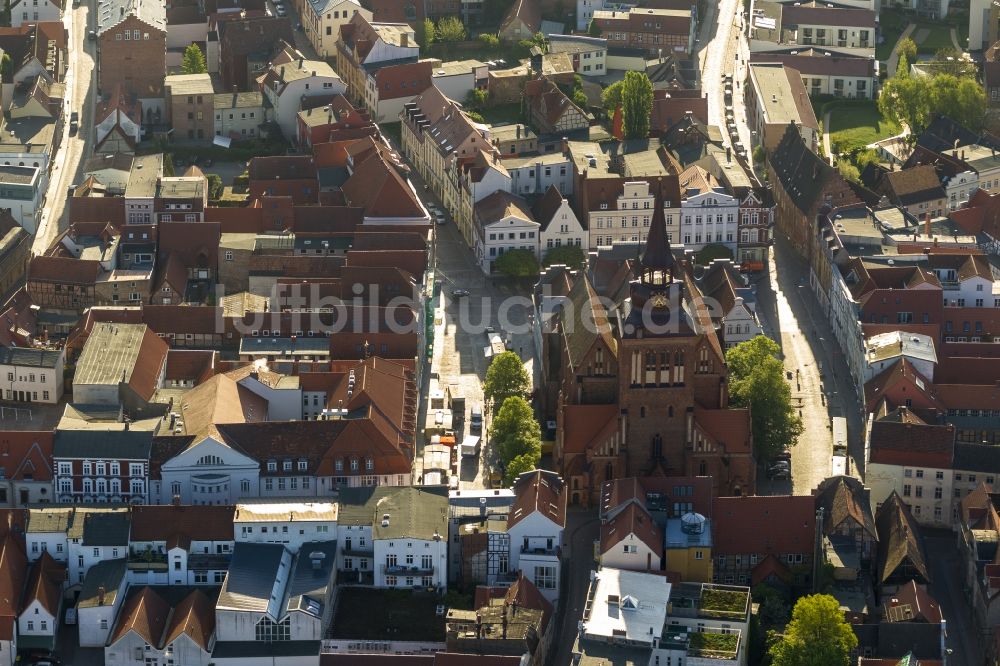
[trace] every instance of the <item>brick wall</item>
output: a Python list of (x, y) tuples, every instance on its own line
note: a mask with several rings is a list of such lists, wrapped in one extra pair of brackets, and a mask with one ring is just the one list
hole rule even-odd
[[(141, 98), (162, 97), (166, 50), (165, 32), (157, 30), (130, 16), (117, 26), (106, 31), (100, 38), (100, 53), (98, 69), (98, 89), (102, 92), (109, 92), (118, 83)], [(125, 31), (129, 31), (130, 39), (124, 39)], [(136, 33), (140, 36), (139, 42), (134, 39)]]

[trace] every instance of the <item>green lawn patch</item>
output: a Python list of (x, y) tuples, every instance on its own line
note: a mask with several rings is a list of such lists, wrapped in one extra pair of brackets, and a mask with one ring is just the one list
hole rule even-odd
[(900, 133), (900, 126), (882, 117), (873, 101), (845, 102), (831, 109), (829, 131), (832, 150), (836, 153), (850, 152), (874, 142)]
[(479, 112), (482, 116), (485, 122), (489, 124), (505, 124), (521, 122), (521, 107), (520, 103), (508, 103), (510, 104), (492, 105), (488, 105)]
[(931, 55), (942, 49), (953, 47), (950, 35), (951, 23), (947, 22), (939, 22), (919, 21), (913, 34), (913, 38), (918, 48), (918, 54)]
[(691, 632), (689, 636), (689, 655), (694, 655), (706, 658), (730, 658), (737, 652), (739, 644), (739, 635), (701, 632)]
[(335, 617), (330, 629), (332, 638), (368, 640), (425, 641), (443, 642), (445, 638), (445, 618), (436, 614), (436, 608), (440, 601), (434, 594), (401, 590), (352, 587), (342, 587), (339, 592)]
[(881, 61), (886, 61), (889, 57), (894, 47), (901, 35), (908, 22), (905, 16), (898, 12), (887, 8), (880, 13), (879, 34), (884, 38), (882, 42), (876, 45), (876, 58)]
[(737, 615), (742, 616), (746, 614), (748, 602), (748, 593), (732, 590), (705, 588), (702, 593), (700, 604), (701, 611), (705, 614)]

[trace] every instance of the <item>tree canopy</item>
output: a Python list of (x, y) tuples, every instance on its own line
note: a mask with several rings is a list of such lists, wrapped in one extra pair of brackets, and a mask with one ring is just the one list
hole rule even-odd
[(434, 23), (430, 18), (425, 18), (418, 26), (416, 38), (421, 48), (426, 49), (430, 47), (435, 41), (436, 28)]
[(793, 609), (791, 622), (787, 626), (781, 639), (772, 646), (770, 651), (773, 666), (848, 666), (850, 662), (850, 652), (858, 645), (857, 637), (847, 623), (836, 599), (832, 596), (819, 594), (800, 598)]
[(930, 76), (918, 77), (910, 76), (908, 59), (900, 57), (896, 74), (885, 82), (878, 100), (879, 111), (888, 118), (909, 127), (912, 134), (917, 135), (925, 128), (932, 117), (937, 114), (946, 114), (961, 124), (975, 131), (983, 127), (986, 113), (986, 97), (984, 89), (975, 78), (962, 73), (962, 67), (959, 63), (953, 68), (958, 74), (944, 70)]
[(726, 351), (726, 361), (730, 371), (730, 400), (734, 407), (750, 407), (754, 443), (758, 458), (769, 458), (786, 448), (794, 445), (803, 429), (801, 420), (792, 407), (790, 386), (785, 380), (783, 363), (776, 357), (781, 350), (776, 343), (765, 336), (759, 335), (751, 340), (739, 344)]
[(207, 66), (205, 57), (198, 44), (192, 43), (184, 50), (182, 61), (182, 70), (184, 74), (198, 74), (207, 72)]
[(602, 102), (606, 110), (612, 113), (622, 105), (622, 97), (623, 81), (618, 81), (605, 88), (602, 92)]
[(645, 72), (629, 71), (624, 78), (621, 95), (621, 103), (623, 114), (623, 131), (625, 139), (640, 139), (649, 137), (650, 125), (650, 117), (653, 101), (653, 91), (651, 82)]
[(507, 464), (504, 476), (504, 481), (505, 485), (512, 485), (517, 478), (523, 473), (537, 469), (541, 456), (540, 447), (537, 452), (526, 453), (514, 458)]
[(463, 23), (455, 16), (445, 16), (438, 21), (435, 32), (435, 38), (438, 42), (449, 43), (464, 41), (466, 37), (466, 29)]
[(908, 64), (909, 63), (915, 62), (918, 54), (918, 48), (915, 42), (911, 38), (907, 37), (900, 40), (897, 43), (896, 49), (900, 59), (905, 58)]
[(579, 268), (583, 266), (586, 260), (586, 256), (581, 247), (573, 245), (564, 245), (551, 248), (545, 254), (543, 262), (545, 266), (549, 266), (557, 264), (562, 264), (572, 268)]
[(539, 271), (538, 262), (533, 251), (521, 249), (513, 249), (505, 252), (494, 261), (494, 265), (499, 272), (511, 277), (527, 277), (536, 276)]
[(499, 408), (507, 398), (515, 396), (522, 397), (527, 396), (531, 389), (531, 379), (520, 358), (515, 352), (507, 351), (496, 356), (488, 367), (483, 385), (484, 397), (492, 408)]
[(532, 469), (540, 458), (541, 446), (541, 430), (530, 405), (523, 397), (513, 396), (506, 399), (491, 421), (489, 434), (499, 456), (501, 463), (505, 468), (509, 468), (512, 462), (519, 457), (529, 456), (528, 461), (522, 461), (522, 464), (532, 461)]

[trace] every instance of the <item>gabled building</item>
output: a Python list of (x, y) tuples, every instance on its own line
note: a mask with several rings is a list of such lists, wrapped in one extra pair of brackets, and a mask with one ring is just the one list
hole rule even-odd
[(722, 344), (728, 349), (764, 333), (757, 315), (755, 295), (742, 276), (728, 259), (715, 259), (703, 274), (698, 283), (701, 294), (713, 304), (713, 318), (717, 318), (717, 328)]
[(503, 191), (497, 191), (475, 204), (473, 212), (474, 250), (479, 266), (484, 273), (489, 274), (494, 271), (494, 262), (507, 251), (516, 250), (527, 250), (537, 257), (539, 253), (538, 245), (540, 225), (535, 221), (528, 203), (523, 199)]
[(581, 225), (569, 202), (554, 185), (550, 185), (543, 196), (534, 207), (534, 217), (539, 225), (539, 246), (542, 256), (550, 250), (557, 247), (569, 246), (580, 247), (585, 254), (589, 249), (589, 235), (587, 229)]
[(359, 14), (370, 23), (373, 19), (372, 12), (354, 0), (305, 0), (300, 3), (305, 10), (300, 15), (303, 22), (304, 32), (318, 54), (322, 58), (335, 58), (337, 53), (337, 42), (340, 37), (342, 26), (348, 23), (355, 14)]
[(561, 548), (563, 531), (566, 521), (567, 489), (563, 479), (553, 472), (535, 470), (521, 475), (514, 481), (515, 500), (508, 515), (507, 527), (511, 548), (510, 565), (512, 571), (520, 570), (541, 592), (550, 601), (555, 603), (560, 594)]
[(257, 13), (221, 14), (216, 20), (215, 27), (218, 40), (214, 42), (209, 35), (206, 58), (210, 73), (217, 71), (221, 74), (223, 88), (228, 91), (235, 86), (239, 93), (259, 89), (256, 81), (267, 69), (273, 55), (281, 51), (286, 44), (294, 44), (294, 33), (292, 23), (288, 18)]
[(632, 502), (614, 516), (601, 525), (600, 554), (600, 566), (635, 571), (659, 572), (662, 565), (665, 541), (663, 531), (644, 508), (638, 504)]
[(306, 59), (303, 54), (286, 44), (278, 54), (271, 60), (267, 69), (256, 79), (265, 98), (273, 109), (275, 121), (288, 141), (295, 140), (297, 115), (302, 108), (303, 98), (319, 96), (332, 96), (345, 93), (346, 85), (329, 64), (324, 61)]
[(699, 251), (709, 244), (721, 245), (735, 254), (737, 242), (737, 224), (739, 200), (725, 189), (713, 175), (700, 166), (692, 165), (678, 176), (680, 187), (684, 198), (681, 204), (680, 217), (682, 221), (678, 244), (687, 249)]
[(627, 10), (611, 9), (598, 9), (593, 12), (592, 20), (601, 30), (601, 35), (607, 38), (608, 49), (623, 48), (642, 50), (649, 56), (658, 57), (661, 51), (665, 53), (669, 52), (681, 57), (687, 56), (694, 49), (697, 14), (689, 7), (682, 9), (654, 9), (631, 7)]
[(353, 13), (347, 23), (340, 26), (339, 38), (337, 42), (336, 68), (346, 84), (349, 99), (361, 105), (365, 101), (368, 72), (390, 63), (414, 61), (420, 56), (415, 31), (406, 23), (379, 22), (379, 17), (360, 13)]
[(99, 91), (110, 94), (119, 83), (125, 91), (136, 96), (151, 107), (162, 105), (163, 82), (166, 71), (166, 12), (164, 4), (148, 0), (133, 1), (118, 0), (104, 4), (98, 12), (96, 34), (99, 47), (97, 86)]
[(109, 666), (125, 666), (133, 664), (136, 654), (147, 660), (161, 660), (198, 666), (206, 666), (211, 660), (215, 639), (215, 614), (212, 600), (203, 590), (186, 588), (157, 588), (146, 586), (133, 586), (128, 589), (125, 602), (117, 616), (113, 630), (104, 649), (105, 664)]
[(53, 495), (53, 468), (52, 457), (54, 437), (52, 431), (16, 431), (10, 430), (0, 435), (0, 455), (4, 458), (3, 479), (0, 483), (0, 505), (14, 507), (26, 507), (30, 504), (46, 504), (56, 501)]
[(24, 553), (23, 542), (11, 528), (0, 539), (0, 581), (0, 588), (4, 593), (0, 607), (0, 659), (5, 665), (14, 666), (17, 662), (17, 652), (19, 648), (19, 617), (21, 609), (21, 598), (28, 575), (28, 563)]
[(53, 451), (53, 464), (55, 468), (54, 491), (60, 502), (121, 502), (144, 501), (147, 495), (147, 468), (153, 436), (151, 431), (122, 429), (112, 430), (57, 430)]
[[(87, 587), (87, 578), (93, 569), (109, 561), (121, 558), (124, 565), (128, 547), (130, 526), (128, 508), (114, 508), (76, 507), (67, 531), (69, 573), (67, 580), (70, 587), (80, 586)], [(106, 585), (105, 591), (112, 588)]]
[(902, 498), (894, 491), (877, 510), (875, 519), (879, 538), (879, 550), (877, 563), (876, 588), (880, 595), (893, 593), (906, 583), (913, 581), (922, 584), (930, 583), (931, 577), (919, 527)]
[(804, 257), (809, 258), (816, 215), (823, 206), (838, 207), (861, 202), (854, 191), (837, 170), (817, 156), (803, 140), (796, 125), (789, 123), (776, 148), (768, 153), (767, 168), (769, 181), (772, 185), (775, 202), (775, 223), (790, 239), (793, 247)]
[(819, 47), (827, 51), (858, 57), (873, 57), (875, 48), (876, 14), (875, 10), (841, 6), (835, 7), (816, 2), (794, 4), (757, 0), (753, 7), (753, 20), (749, 28), (750, 53), (795, 51), (799, 48)]
[(78, 616), (77, 625), (79, 645), (84, 647), (104, 648), (111, 634), (119, 609), (123, 606), (127, 588), (126, 562), (124, 558), (103, 560), (91, 567), (84, 581), (76, 604)]
[[(585, 129), (591, 124), (586, 111), (578, 106), (552, 81), (546, 78), (539, 78), (526, 83), (524, 90), (524, 98), (529, 110), (532, 125), (539, 134), (565, 133)], [(530, 2), (534, 0), (521, 0), (521, 2)]]
[(102, 324), (96, 326), (89, 337), (77, 362), (77, 370), (74, 378), (73, 401), (79, 404), (125, 406), (133, 410), (151, 401), (156, 389), (161, 385), (167, 356), (167, 346), (150, 328), (142, 324)]
[(41, 0), (37, 4), (33, 2), (29, 7), (27, 0), (15, 0), (9, 8), (11, 26), (18, 27), (26, 23), (51, 22), (61, 22), (64, 4), (58, 0)]
[(30, 565), (20, 606), (21, 610), (17, 621), (18, 647), (24, 649), (53, 650), (61, 623), (63, 606), (63, 588), (67, 575), (65, 565), (58, 563), (48, 553), (44, 553)]
[(822, 529), (824, 536), (831, 540), (846, 543), (861, 561), (872, 561), (878, 550), (878, 535), (867, 490), (862, 483), (852, 477), (842, 475), (827, 478), (813, 491), (816, 507), (823, 510)]
[(989, 636), (1000, 623), (1000, 554), (997, 549), (997, 541), (1000, 536), (1000, 517), (997, 506), (1000, 501), (990, 484), (982, 483), (963, 499), (960, 506), (959, 544), (964, 584), (971, 593), (971, 600), (980, 636)]
[(749, 81), (744, 92), (749, 124), (755, 134), (755, 139), (768, 152), (774, 151), (782, 140), (788, 126), (793, 124), (810, 150), (818, 150), (819, 134), (819, 124), (806, 93), (806, 89), (797, 71), (780, 63), (756, 63), (749, 66)]
[(899, 207), (914, 219), (923, 220), (926, 215), (936, 218), (946, 214), (948, 209), (948, 199), (935, 168), (929, 165), (921, 165), (897, 171), (893, 170), (885, 174), (881, 183), (881, 190), (893, 204)]

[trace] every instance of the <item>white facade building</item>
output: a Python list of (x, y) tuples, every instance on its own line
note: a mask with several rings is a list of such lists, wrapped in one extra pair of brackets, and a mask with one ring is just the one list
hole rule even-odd
[(246, 502), (237, 505), (234, 520), (234, 533), (237, 541), (243, 543), (281, 543), (293, 553), (298, 553), (305, 542), (336, 539), (337, 533), (338, 504), (331, 502)]
[(720, 244), (731, 250), (735, 254), (737, 247), (739, 200), (725, 191), (712, 175), (700, 167), (694, 166), (682, 172), (679, 178), (682, 192), (686, 197), (681, 205), (680, 242), (687, 249), (698, 251), (710, 244)]
[(522, 196), (533, 194), (541, 194), (547, 191), (549, 187), (555, 186), (562, 194), (568, 196), (573, 194), (574, 183), (572, 159), (563, 153), (548, 153), (541, 155), (533, 155), (522, 157), (510, 157), (504, 160), (504, 164), (511, 177), (510, 192)]
[(36, 561), (45, 551), (58, 562), (66, 563), (69, 557), (68, 540), (67, 532), (74, 518), (75, 509), (71, 507), (50, 506), (50, 507), (28, 509), (28, 522), (25, 535), (25, 543), (29, 561)]
[(122, 558), (104, 560), (95, 565), (89, 572), (77, 601), (77, 624), (80, 647), (104, 647), (108, 640), (117, 614), (123, 603), (127, 586), (126, 560)]
[(16, 0), (9, 5), (10, 25), (14, 27), (19, 27), (25, 23), (33, 23), (55, 21), (62, 21), (62, 6), (53, 0)]
[(44, 175), (46, 167), (16, 166), (0, 166), (0, 208), (9, 209), (13, 218), (33, 236), (36, 232), (42, 213), (41, 201), (44, 197), (42, 186), (47, 180)]
[(294, 141), (297, 135), (297, 114), (302, 109), (302, 98), (321, 95), (326, 97), (346, 93), (346, 86), (330, 65), (323, 61), (309, 60), (284, 53), (276, 57), (270, 68), (259, 80), (264, 96), (274, 110), (274, 120), (278, 125), (286, 139)]
[(39, 402), (49, 404), (56, 404), (62, 399), (64, 388), (64, 349), (52, 350), (32, 348), (6, 347), (0, 349), (0, 379), (5, 380), (4, 395), (7, 400), (18, 402)]
[(588, 250), (589, 235), (580, 223), (568, 200), (562, 195), (558, 189), (552, 185), (535, 208), (535, 217), (540, 226), (540, 254), (544, 257), (546, 252), (556, 247), (569, 246), (580, 247), (585, 254)]
[(299, 4), (303, 4), (304, 10), (301, 15), (304, 32), (318, 54), (322, 58), (336, 57), (336, 43), (339, 38), (341, 26), (349, 22), (352, 16), (360, 13), (367, 21), (371, 22), (373, 18), (372, 12), (353, 0), (305, 0)]
[(507, 520), (507, 532), (510, 544), (510, 571), (521, 571), (551, 603), (555, 604), (560, 595), (560, 575), (561, 563), (560, 552), (566, 513), (567, 494), (561, 477), (552, 472), (537, 470), (521, 475), (514, 483), (515, 501)]
[[(614, 196), (607, 196), (602, 200), (591, 203), (588, 226), (591, 248), (610, 246), (617, 243), (644, 243), (649, 229), (655, 207), (655, 195), (646, 179), (623, 182), (621, 192)], [(681, 202), (665, 199), (663, 203), (665, 222), (669, 241), (673, 244), (679, 244)]]
[(463, 103), (470, 92), (477, 88), (484, 88), (488, 81), (488, 66), (484, 63), (475, 59), (443, 62), (433, 68), (432, 73), (432, 83), (447, 97), (452, 100)]
[(534, 219), (526, 201), (503, 191), (497, 191), (475, 205), (473, 218), (474, 252), (482, 271), (487, 274), (493, 272), (493, 262), (506, 252), (519, 249), (530, 251), (537, 259), (539, 252), (539, 235), (540, 225)]
[(865, 363), (863, 377), (863, 384), (890, 369), (904, 357), (926, 380), (933, 381), (937, 358), (933, 339), (928, 335), (898, 331), (870, 336), (865, 341)]

